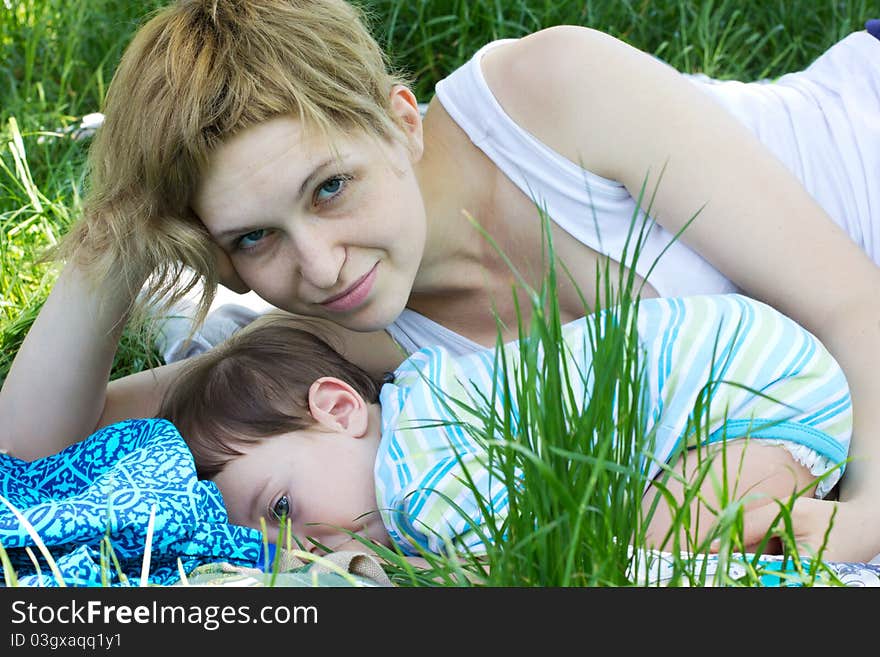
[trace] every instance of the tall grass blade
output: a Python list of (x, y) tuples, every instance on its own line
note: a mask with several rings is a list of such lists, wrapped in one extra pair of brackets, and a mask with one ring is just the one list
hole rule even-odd
[(147, 526), (146, 536), (144, 550), (140, 580), (140, 586), (145, 587), (149, 585), (149, 577), (152, 548), (152, 543), (155, 521), (156, 508), (154, 504), (151, 508)]

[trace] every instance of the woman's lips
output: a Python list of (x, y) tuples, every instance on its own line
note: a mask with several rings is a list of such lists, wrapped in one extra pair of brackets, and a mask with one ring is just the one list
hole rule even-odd
[(323, 302), (320, 305), (329, 310), (339, 312), (349, 311), (361, 305), (366, 299), (372, 289), (375, 280), (378, 262), (371, 269), (371, 270), (361, 277), (350, 287), (346, 291)]

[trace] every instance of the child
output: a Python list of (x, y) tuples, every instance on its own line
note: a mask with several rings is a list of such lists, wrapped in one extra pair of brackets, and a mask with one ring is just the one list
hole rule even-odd
[[(447, 543), (478, 554), (485, 549), (477, 528), (484, 522), (474, 490), (491, 503), (496, 518), (505, 516), (508, 498), (502, 482), (485, 468), (486, 445), (465, 431), (466, 423), (476, 420), (450, 399), (476, 406), (492, 391), (495, 353), (490, 350), (454, 357), (441, 347), (422, 349), (407, 359), (382, 386), (313, 334), (281, 318), (265, 317), (210, 352), (194, 358), (168, 390), (160, 414), (175, 423), (192, 449), (200, 476), (213, 479), (221, 491), (233, 524), (276, 527), (286, 517), (296, 538), (315, 551), (363, 547), (342, 530), (354, 531), (382, 545), (397, 544), (405, 554), (442, 553)], [(773, 501), (807, 489), (823, 499), (841, 476), (849, 445), (852, 420), (849, 390), (842, 370), (814, 336), (765, 304), (737, 295), (643, 299), (637, 317), (646, 429), (653, 432), (653, 454), (643, 464), (650, 485), (668, 461), (687, 478), (693, 474), (693, 460), (679, 459), (681, 448), (694, 448), (696, 439), (715, 446), (726, 439), (727, 469), (712, 465), (719, 476), (728, 472), (736, 500), (748, 495), (746, 547), (759, 545), (778, 508)], [(596, 331), (589, 316), (564, 326), (567, 365), (575, 399), (588, 399), (592, 386), (590, 342)], [(648, 527), (649, 542), (662, 550), (671, 519), (662, 501)], [(693, 418), (695, 403), (710, 380), (728, 382), (712, 387), (709, 417)], [(518, 366), (518, 343), (509, 343), (502, 352), (511, 373)], [(642, 508), (648, 508), (657, 491), (648, 485)], [(509, 399), (510, 409), (495, 407), (517, 419), (516, 399)], [(710, 476), (702, 491), (704, 500), (714, 499)], [(706, 432), (696, 435), (688, 419), (699, 419)], [(671, 479), (665, 483), (679, 497), (684, 488)], [(463, 483), (466, 468), (474, 489)], [(711, 522), (692, 523), (704, 532)]]

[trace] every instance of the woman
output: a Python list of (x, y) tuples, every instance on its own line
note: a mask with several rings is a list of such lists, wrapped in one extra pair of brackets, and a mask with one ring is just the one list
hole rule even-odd
[[(161, 13), (141, 29), (121, 62), (107, 98), (106, 119), (91, 152), (91, 188), (83, 221), (69, 234), (63, 252), (69, 261), (25, 341), (0, 394), (4, 447), (22, 458), (42, 457), (117, 419), (154, 414), (176, 364), (106, 384), (120, 330), (145, 280), (148, 298), (165, 295), (185, 266), (204, 278), (210, 291), (219, 279), (238, 292), (251, 289), (277, 308), (319, 319), (338, 334), (345, 356), (371, 372), (387, 371), (403, 359), (400, 349), (437, 341), (460, 350), (496, 342), (495, 312), (515, 328), (511, 269), (475, 227), (478, 222), (532, 285), (544, 276), (538, 203), (549, 211), (557, 254), (592, 307), (597, 266), (611, 259), (611, 281), (623, 263), (625, 237), (642, 191), (656, 224), (635, 268), (645, 296), (741, 291), (779, 309), (816, 334), (843, 367), (851, 387), (855, 414), (853, 458), (839, 504), (802, 499), (795, 510), (795, 534), (812, 548), (820, 546), (832, 512), (836, 512), (827, 558), (866, 561), (880, 551), (880, 440), (873, 435), (880, 363), (880, 271), (868, 255), (880, 200), (869, 182), (880, 169), (880, 40), (865, 31), (848, 36), (807, 71), (771, 85), (714, 84), (690, 79), (612, 37), (582, 27), (557, 27), (517, 40), (494, 42), (439, 85), (424, 117), (404, 81), (388, 73), (382, 54), (351, 7), (340, 0), (236, 2), (188, 0)], [(564, 321), (585, 314), (575, 285), (563, 280), (558, 291)], [(696, 218), (644, 279), (655, 258), (696, 213)]]

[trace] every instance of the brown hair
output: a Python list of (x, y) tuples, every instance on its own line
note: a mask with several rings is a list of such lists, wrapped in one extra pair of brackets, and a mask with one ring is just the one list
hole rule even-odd
[(89, 153), (89, 186), (84, 201), (84, 215), (50, 256), (76, 260), (95, 280), (136, 292), (147, 278), (145, 294), (134, 302), (138, 308), (161, 301), (166, 309), (204, 279), (205, 285), (196, 321), (205, 318), (218, 278), (209, 235), (189, 205), (208, 157), (220, 141), (246, 128), (284, 114), (298, 118), (308, 130), (317, 130), (330, 140), (344, 132), (359, 132), (381, 138), (402, 137), (388, 97), (393, 86), (406, 81), (389, 71), (387, 59), (367, 29), (362, 12), (343, 0), (181, 0), (157, 13), (140, 28), (126, 50), (110, 84), (104, 106), (105, 121), (96, 134)]
[(249, 327), (242, 330), (217, 347), (192, 359), (167, 389), (158, 414), (175, 425), (192, 450), (199, 478), (212, 478), (242, 451), (238, 447), (256, 442), (266, 437), (309, 427), (314, 423), (308, 408), (308, 390), (313, 382), (322, 376), (332, 376), (347, 382), (369, 403), (377, 402), (380, 384), (362, 369), (347, 360), (327, 342), (307, 328), (302, 320), (275, 316), (262, 318)]

